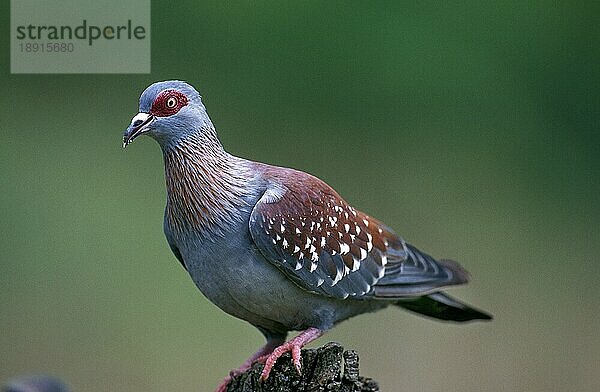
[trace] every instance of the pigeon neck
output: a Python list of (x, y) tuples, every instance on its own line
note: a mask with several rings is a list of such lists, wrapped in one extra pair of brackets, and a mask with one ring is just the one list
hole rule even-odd
[(245, 161), (226, 153), (213, 130), (192, 135), (163, 150), (167, 193), (167, 205), (165, 219), (173, 230), (181, 231), (192, 230), (205, 234), (223, 234), (224, 230), (240, 220), (240, 210), (248, 206), (246, 201), (248, 185), (252, 177)]

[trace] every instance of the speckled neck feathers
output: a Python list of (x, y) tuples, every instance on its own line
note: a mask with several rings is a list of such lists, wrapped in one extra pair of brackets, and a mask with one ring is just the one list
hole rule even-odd
[(193, 230), (202, 234), (221, 235), (227, 227), (240, 220), (241, 211), (250, 207), (246, 201), (248, 194), (248, 185), (253, 177), (246, 161), (231, 155), (224, 150), (213, 129), (204, 129), (200, 132), (191, 134), (175, 143), (163, 148), (167, 194), (166, 220), (173, 230), (180, 231)]

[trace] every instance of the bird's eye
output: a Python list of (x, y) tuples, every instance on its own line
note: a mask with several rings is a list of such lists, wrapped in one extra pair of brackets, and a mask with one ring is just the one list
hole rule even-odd
[(176, 106), (177, 102), (176, 98), (174, 97), (170, 97), (166, 102), (166, 107), (170, 109), (174, 108)]
[(168, 89), (170, 90), (165, 90), (159, 93), (153, 102), (150, 111), (151, 114), (158, 117), (164, 117), (171, 116), (177, 113), (181, 108), (185, 107), (188, 103), (188, 98), (182, 93), (178, 91), (173, 89)]

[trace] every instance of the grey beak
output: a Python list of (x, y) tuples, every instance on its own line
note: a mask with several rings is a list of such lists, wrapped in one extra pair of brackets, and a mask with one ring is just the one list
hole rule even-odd
[(154, 121), (155, 117), (152, 114), (140, 112), (132, 119), (131, 123), (125, 132), (123, 138), (123, 149), (129, 144), (137, 137), (147, 131), (148, 131), (148, 126)]

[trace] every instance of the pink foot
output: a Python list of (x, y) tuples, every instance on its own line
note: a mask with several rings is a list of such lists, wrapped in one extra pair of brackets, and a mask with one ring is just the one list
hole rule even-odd
[(255, 361), (263, 362), (266, 357), (279, 345), (283, 343), (283, 339), (271, 339), (258, 351), (254, 354), (247, 360), (237, 369), (230, 371), (229, 375), (222, 380), (218, 385), (215, 392), (225, 392), (229, 384), (234, 377), (242, 373), (250, 368)]
[(295, 367), (299, 374), (301, 374), (301, 348), (322, 335), (324, 332), (316, 328), (309, 328), (294, 338), (274, 349), (272, 353), (258, 358), (258, 360), (265, 363), (260, 379), (262, 381), (266, 380), (269, 376), (270, 372), (275, 364), (278, 358), (287, 352), (291, 352), (292, 356), (292, 360)]

